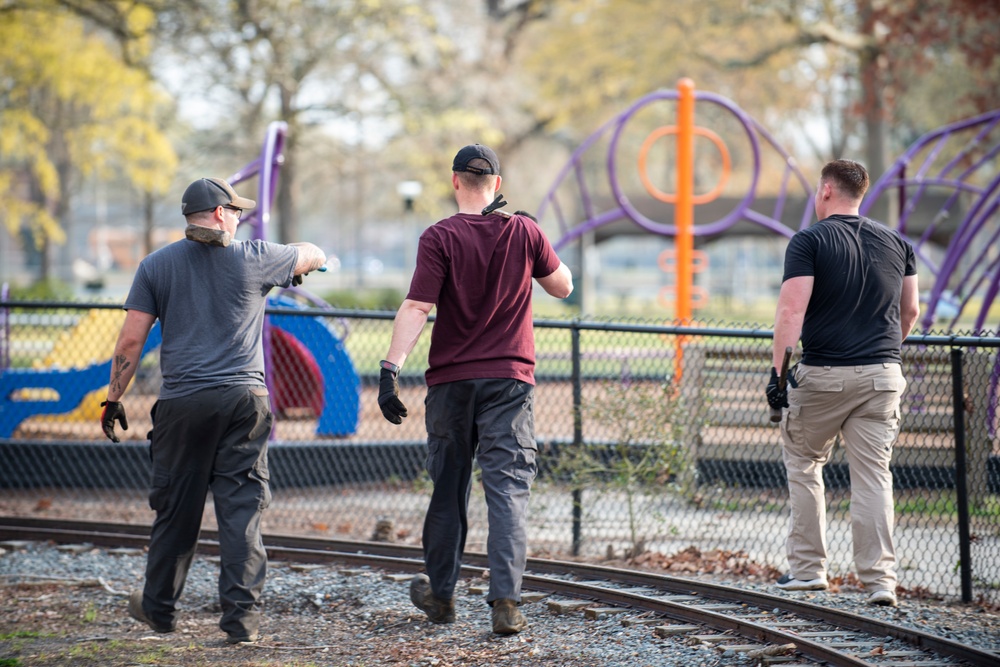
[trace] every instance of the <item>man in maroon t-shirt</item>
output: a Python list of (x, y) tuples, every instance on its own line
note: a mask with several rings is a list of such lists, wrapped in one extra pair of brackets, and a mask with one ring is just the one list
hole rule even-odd
[(408, 413), (398, 396), (397, 375), (419, 337), (432, 308), (437, 307), (426, 374), (426, 424), (429, 450), (426, 466), (434, 487), (423, 530), (423, 545), (427, 575), (416, 575), (410, 585), (410, 600), (436, 624), (455, 621), (454, 595), (467, 533), (467, 512), (474, 457), (480, 465), (489, 516), (487, 550), (491, 576), (487, 602), (492, 608), (492, 631), (501, 634), (517, 633), (528, 625), (518, 608), (526, 556), (526, 510), (532, 482), (536, 473), (533, 404), (535, 358), (531, 301), (533, 278), (552, 296), (565, 299), (573, 290), (572, 276), (534, 220), (526, 216), (495, 211), (501, 200), (498, 158), (490, 148), (477, 144), (463, 147), (454, 158), (452, 180), (459, 212), (433, 225), (421, 235), (411, 287), (396, 316), (389, 351), (381, 363), (379, 405), (385, 418), (398, 425)]

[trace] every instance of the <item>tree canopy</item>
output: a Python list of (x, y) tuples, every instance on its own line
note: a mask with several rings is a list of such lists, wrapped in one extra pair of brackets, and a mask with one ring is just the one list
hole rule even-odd
[[(399, 200), (383, 194), (404, 179), (426, 178), (419, 209), (430, 217), (449, 207), (448, 163), (456, 146), (472, 140), (493, 144), (505, 159), (531, 161), (524, 173), (551, 173), (552, 163), (636, 98), (690, 76), (699, 88), (729, 97), (772, 130), (794, 151), (810, 146), (815, 162), (846, 154), (893, 155), (926, 130), (1000, 104), (1000, 3), (971, 0), (708, 0), (486, 0), (476, 3), (422, 0), (33, 0), (0, 4), (0, 213), (9, 230), (29, 229), (38, 243), (61, 240), (63, 215), (81, 178), (115, 178), (150, 196), (169, 188), (178, 160), (169, 138), (195, 167), (217, 155), (236, 167), (257, 154), (266, 124), (282, 119), (290, 128), (277, 205), (280, 241), (297, 240), (300, 211), (323, 207), (339, 220), (399, 213)], [(545, 187), (542, 182), (521, 182), (524, 189)], [(185, 117), (176, 110), (199, 109)]]
[[(0, 11), (0, 71), (4, 72), (0, 90), (0, 204), (4, 224), (15, 235), (23, 225), (40, 248), (49, 242), (62, 243), (65, 237), (60, 221), (70, 205), (74, 179), (92, 177), (107, 179), (118, 173), (141, 192), (160, 192), (169, 185), (177, 159), (163, 129), (162, 111), (171, 102), (142, 68), (129, 66), (106, 35), (57, 3), (37, 2), (29, 9)], [(138, 6), (129, 14), (128, 25), (141, 34), (156, 18), (149, 9)], [(144, 48), (140, 40), (131, 46), (139, 52)]]

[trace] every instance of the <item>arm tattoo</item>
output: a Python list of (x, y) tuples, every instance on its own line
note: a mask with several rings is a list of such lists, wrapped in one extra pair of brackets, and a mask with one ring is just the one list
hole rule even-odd
[(124, 391), (124, 388), (121, 383), (121, 376), (131, 365), (126, 356), (119, 354), (114, 357), (113, 361), (111, 386), (114, 391), (119, 393)]

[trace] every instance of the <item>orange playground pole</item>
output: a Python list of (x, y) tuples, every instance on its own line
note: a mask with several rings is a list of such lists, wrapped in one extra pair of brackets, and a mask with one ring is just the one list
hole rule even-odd
[[(685, 77), (678, 81), (678, 112), (675, 221), (676, 229), (675, 241), (676, 257), (675, 265), (676, 283), (675, 313), (678, 323), (682, 325), (691, 324), (692, 267), (693, 241), (694, 191), (694, 81)], [(683, 336), (678, 336), (676, 342), (675, 365), (675, 381), (679, 381), (682, 374), (683, 348)]]

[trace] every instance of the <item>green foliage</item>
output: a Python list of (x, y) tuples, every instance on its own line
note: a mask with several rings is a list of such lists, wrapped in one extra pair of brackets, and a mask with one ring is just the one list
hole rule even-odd
[(69, 301), (73, 299), (73, 291), (71, 286), (57, 279), (46, 278), (34, 282), (30, 285), (25, 287), (17, 286), (10, 286), (10, 300), (33, 301)]
[[(930, 517), (942, 517), (957, 518), (959, 505), (954, 490), (916, 490), (904, 492), (896, 492), (894, 506), (896, 513), (900, 515), (910, 515)], [(990, 495), (978, 503), (970, 503), (969, 512), (971, 516), (982, 518), (995, 518), (1000, 516), (1000, 503), (995, 495)]]
[(98, 616), (98, 612), (96, 607), (92, 604), (87, 607), (88, 608), (84, 611), (83, 618), (84, 623), (92, 623), (96, 621)]
[(376, 288), (371, 289), (349, 290), (339, 290), (330, 292), (324, 295), (324, 300), (335, 308), (367, 310), (397, 310), (405, 297), (405, 291), (393, 288)]
[[(3, 221), (13, 235), (24, 224), (40, 249), (48, 242), (62, 243), (66, 240), (58, 219), (68, 207), (73, 177), (94, 177), (107, 180), (120, 173), (141, 192), (162, 192), (168, 187), (178, 159), (159, 127), (162, 111), (170, 102), (145, 71), (127, 65), (108, 39), (55, 1), (32, 2), (31, 9), (14, 9), (0, 14), (0, 71), (5, 72), (0, 88), (0, 205)], [(137, 4), (126, 18), (133, 35), (141, 35), (155, 18), (150, 9)], [(142, 54), (142, 38), (138, 38), (132, 55)]]
[[(778, 71), (794, 63), (792, 55), (779, 55), (753, 69), (743, 68), (736, 72), (722, 64), (730, 60), (747, 58), (791, 37), (791, 29), (772, 17), (749, 11), (741, 0), (682, 0), (666, 6), (654, 6), (644, 0), (583, 0), (556, 3), (551, 24), (535, 26), (546, 35), (532, 43), (534, 48), (525, 56), (526, 66), (537, 78), (539, 94), (535, 103), (541, 117), (549, 118), (551, 128), (590, 132), (613, 113), (623, 110), (623, 103), (658, 89), (674, 87), (681, 76), (692, 77), (698, 88), (735, 96), (737, 91), (745, 108), (787, 100), (790, 105), (799, 101), (787, 78), (778, 77)], [(761, 34), (769, 35), (765, 45), (760, 39)]]
[(671, 488), (688, 466), (682, 444), (685, 426), (683, 422), (683, 405), (678, 388), (673, 382), (622, 380), (602, 381), (598, 393), (582, 407), (581, 415), (589, 442), (594, 443), (595, 435), (608, 444), (588, 444), (581, 448), (569, 448), (562, 451), (555, 467), (556, 476), (568, 479), (575, 488), (621, 492), (627, 501), (631, 547), (629, 555), (636, 556), (644, 550), (645, 537), (642, 533), (641, 520), (644, 511), (643, 496), (656, 496)]

